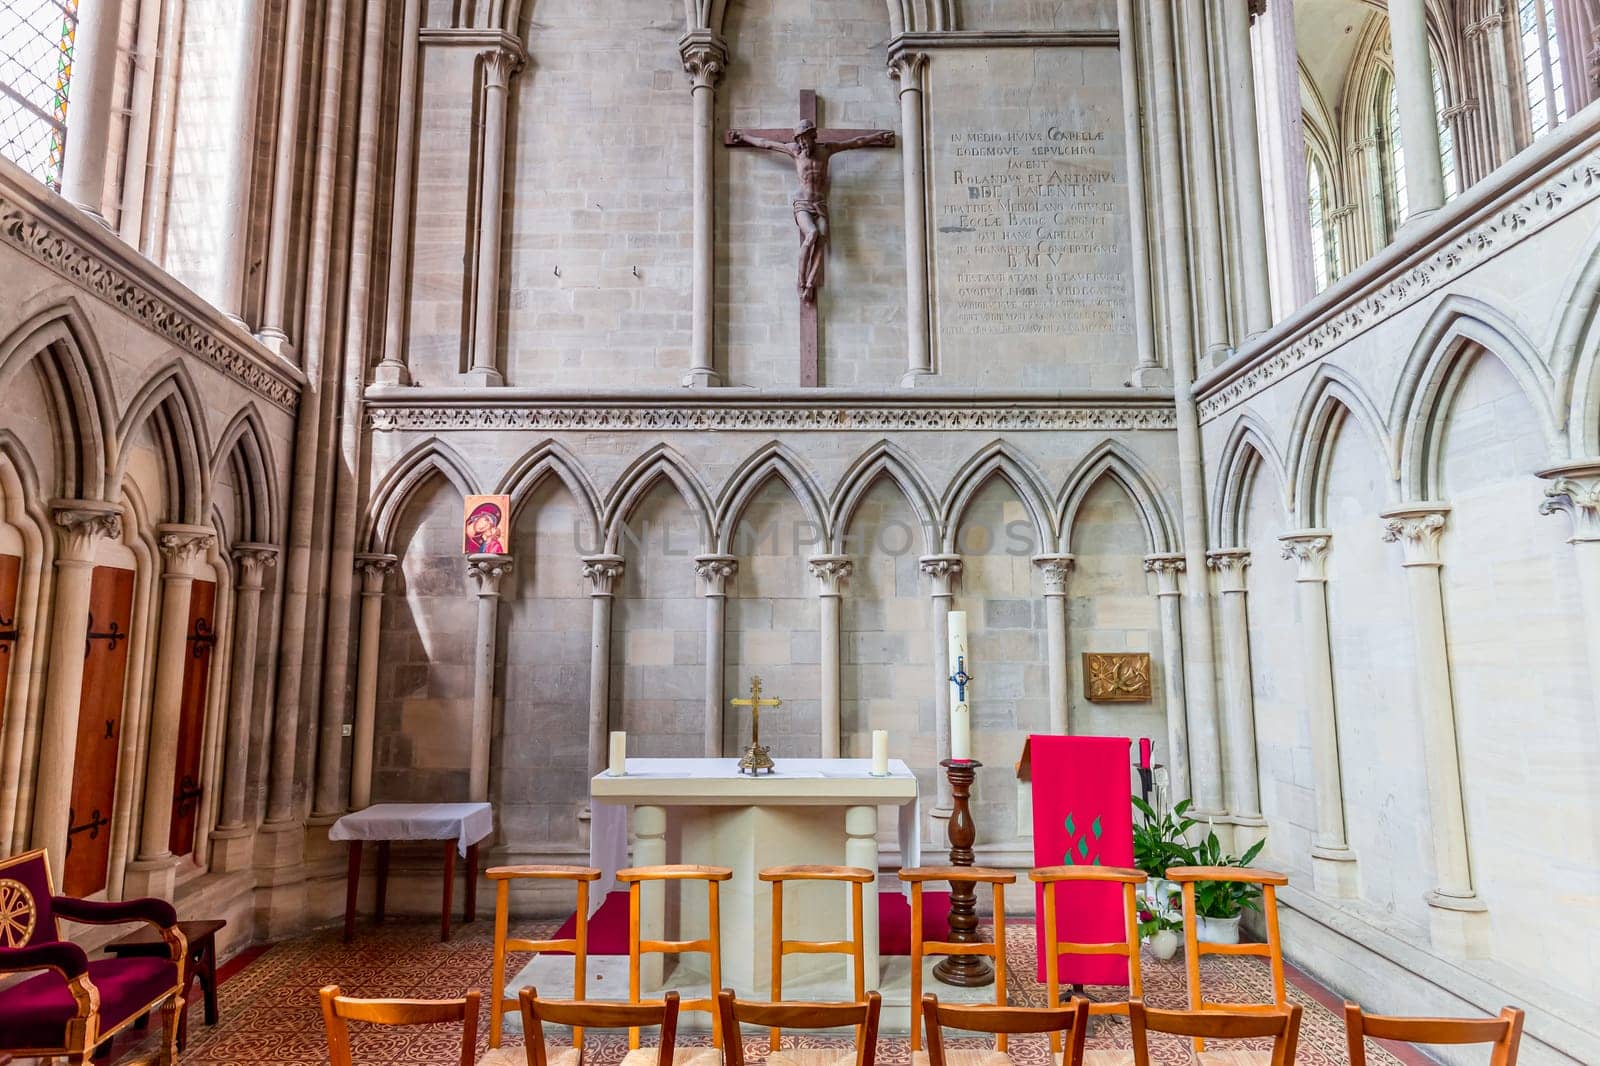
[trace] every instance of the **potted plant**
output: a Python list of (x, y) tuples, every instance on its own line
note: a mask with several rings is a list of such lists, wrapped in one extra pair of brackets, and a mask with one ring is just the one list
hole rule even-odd
[(1169, 960), (1175, 955), (1180, 943), (1178, 932), (1182, 927), (1181, 915), (1169, 909), (1153, 906), (1140, 909), (1138, 928), (1141, 939), (1147, 943), (1152, 954), (1158, 959), (1164, 961)]
[(1169, 911), (1174, 888), (1163, 876), (1169, 867), (1197, 864), (1185, 835), (1198, 822), (1186, 816), (1192, 801), (1185, 799), (1160, 816), (1151, 805), (1138, 796), (1132, 796), (1132, 802), (1143, 818), (1133, 829), (1134, 864), (1149, 877), (1144, 894), (1153, 908)]
[[(1239, 925), (1244, 909), (1259, 910), (1260, 887), (1254, 884), (1216, 881), (1200, 881), (1195, 884), (1195, 906), (1197, 918), (1196, 938), (1204, 943), (1239, 944)], [(1193, 864), (1199, 866), (1248, 867), (1261, 851), (1265, 841), (1259, 841), (1239, 857), (1225, 855), (1215, 833), (1211, 832), (1193, 851)]]

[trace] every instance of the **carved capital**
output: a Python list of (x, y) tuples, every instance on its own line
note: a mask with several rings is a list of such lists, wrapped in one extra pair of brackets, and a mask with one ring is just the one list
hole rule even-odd
[(715, 554), (695, 557), (695, 571), (705, 584), (705, 591), (707, 596), (725, 596), (727, 581), (737, 573), (738, 563), (736, 556)]
[(1247, 549), (1232, 548), (1214, 550), (1207, 552), (1207, 567), (1217, 575), (1219, 591), (1223, 593), (1244, 593), (1246, 589), (1246, 571), (1251, 564), (1251, 554)]
[(276, 567), (279, 548), (273, 545), (258, 543), (242, 542), (235, 545), (232, 558), (237, 569), (237, 588), (241, 591), (258, 591), (262, 589), (266, 572)]
[(486, 90), (506, 91), (512, 78), (523, 66), (523, 57), (510, 49), (502, 46), (496, 46), (479, 53), (484, 75), (484, 86)]
[(156, 528), (158, 548), (164, 560), (164, 574), (175, 577), (194, 577), (196, 564), (215, 543), (215, 533), (208, 527), (179, 524), (163, 524)]
[(930, 577), (933, 597), (950, 597), (955, 579), (963, 572), (964, 564), (961, 556), (953, 554), (940, 554), (919, 557), (919, 570)]
[(824, 555), (808, 558), (808, 567), (812, 575), (818, 579), (820, 596), (838, 596), (840, 591), (840, 582), (850, 576), (853, 570), (853, 562), (849, 557), (841, 555)]
[(622, 575), (624, 568), (623, 556), (611, 554), (582, 556), (582, 575), (591, 582), (591, 596), (612, 596), (616, 582)]
[(1044, 595), (1049, 596), (1065, 596), (1068, 579), (1075, 567), (1075, 556), (1070, 554), (1040, 554), (1032, 557), (1031, 562), (1040, 571), (1044, 584)]
[(912, 90), (921, 90), (923, 73), (929, 63), (929, 55), (924, 52), (909, 50), (902, 50), (891, 53), (888, 62), (889, 77), (898, 83), (898, 91), (902, 93)]
[(509, 555), (497, 554), (472, 554), (467, 557), (469, 576), (477, 582), (478, 596), (498, 596), (501, 580), (512, 572), (513, 560)]
[(1439, 546), (1449, 506), (1441, 503), (1420, 503), (1383, 512), (1381, 516), (1385, 521), (1384, 542), (1403, 544), (1405, 566), (1440, 566)]
[(121, 510), (117, 505), (95, 500), (58, 500), (51, 503), (51, 514), (59, 536), (59, 557), (62, 561), (93, 562), (97, 544), (102, 537), (113, 539), (121, 537)]
[(700, 29), (685, 34), (679, 41), (679, 52), (685, 71), (689, 75), (694, 89), (715, 88), (725, 72), (729, 59), (729, 53), (725, 42), (720, 36), (710, 30)]
[(361, 579), (361, 593), (365, 596), (382, 596), (387, 576), (395, 569), (399, 561), (397, 556), (391, 554), (375, 553), (359, 553), (354, 558), (354, 566)]
[(1326, 562), (1331, 540), (1331, 533), (1327, 530), (1302, 530), (1283, 535), (1279, 539), (1283, 546), (1281, 554), (1284, 559), (1297, 561), (1296, 581), (1304, 582), (1326, 582)]
[(1162, 553), (1144, 556), (1144, 570), (1157, 576), (1157, 596), (1175, 596), (1179, 594), (1178, 576), (1186, 571), (1186, 561), (1184, 555), (1177, 553)]
[(1571, 522), (1573, 543), (1600, 541), (1600, 461), (1588, 460), (1580, 463), (1568, 464), (1540, 472), (1539, 476), (1550, 481), (1545, 491), (1545, 498), (1540, 505), (1540, 513), (1546, 515), (1562, 512), (1567, 514)]

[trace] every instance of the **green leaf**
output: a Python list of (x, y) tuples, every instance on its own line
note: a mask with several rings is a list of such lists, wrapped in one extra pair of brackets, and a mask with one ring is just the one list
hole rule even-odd
[(1077, 843), (1077, 851), (1080, 857), (1087, 858), (1089, 851), (1086, 840), (1080, 838)]
[(1101, 818), (1097, 815), (1091, 826), (1091, 833), (1097, 839), (1101, 837), (1103, 831)]
[(1065, 828), (1069, 836), (1075, 836), (1077, 832), (1072, 814), (1069, 812), (1066, 817), (1065, 822)]

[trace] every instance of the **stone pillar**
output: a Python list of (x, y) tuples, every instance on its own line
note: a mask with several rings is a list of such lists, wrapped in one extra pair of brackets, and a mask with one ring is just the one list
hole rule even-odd
[(391, 554), (364, 553), (355, 555), (355, 567), (361, 576), (357, 669), (349, 805), (353, 811), (370, 805), (374, 759), (376, 694), (378, 680), (382, 608), (386, 578), (398, 564), (398, 557)]
[(1326, 565), (1331, 533), (1321, 529), (1296, 531), (1280, 537), (1283, 558), (1296, 561), (1301, 636), (1303, 643), (1303, 689), (1309, 720), (1314, 776), (1315, 830), (1312, 849), (1314, 889), (1321, 895), (1337, 898), (1354, 898), (1358, 893), (1356, 857), (1346, 839), (1327, 608)]
[(1591, 678), (1590, 691), (1596, 702), (1597, 721), (1600, 721), (1600, 459), (1590, 459), (1541, 471), (1539, 476), (1550, 481), (1540, 508), (1540, 514), (1566, 513), (1571, 521), (1573, 552), (1585, 624), (1585, 641)]
[(477, 585), (478, 609), (478, 627), (474, 665), (474, 690), (471, 732), (469, 798), (470, 802), (486, 802), (489, 798), (490, 751), (494, 720), (494, 679), (496, 660), (500, 583), (512, 570), (512, 560), (508, 555), (490, 554), (468, 555), (468, 572)]
[(522, 58), (506, 47), (497, 46), (480, 53), (483, 76), (481, 162), (479, 181), (479, 208), (471, 358), (468, 382), (482, 387), (503, 385), (503, 375), (498, 367), (498, 326), (505, 146), (507, 127), (507, 99), (510, 81), (522, 64)]
[(233, 553), (236, 571), (232, 664), (233, 678), (229, 696), (219, 823), (212, 835), (212, 867), (220, 873), (246, 868), (252, 863), (253, 831), (246, 821), (246, 785), (251, 725), (255, 707), (255, 681), (258, 664), (260, 607), (266, 572), (275, 567), (279, 549), (267, 544), (239, 543)]
[(1227, 78), (1227, 96), (1231, 122), (1234, 189), (1234, 203), (1242, 255), (1240, 274), (1247, 335), (1253, 337), (1269, 328), (1272, 321), (1262, 174), (1250, 29), (1251, 18), (1248, 3), (1220, 0)]
[(49, 505), (58, 536), (55, 577), (50, 602), (50, 653), (46, 675), (31, 833), (32, 846), (47, 849), (53, 877), (60, 883), (68, 838), (72, 774), (75, 759), (93, 571), (100, 539), (121, 537), (120, 507), (99, 500), (56, 500)]
[(1390, 0), (1388, 9), (1395, 84), (1406, 181), (1407, 222), (1422, 218), (1443, 206), (1446, 198), (1425, 19), (1425, 0)]
[(808, 561), (810, 571), (819, 581), (820, 610), (819, 619), (821, 690), (820, 695), (821, 732), (820, 755), (824, 758), (840, 757), (841, 705), (840, 603), (840, 583), (849, 577), (853, 569), (853, 563), (847, 556), (837, 555), (812, 556)]
[(223, 189), (221, 259), (216, 275), (213, 301), (231, 320), (248, 327), (242, 316), (250, 249), (251, 187), (256, 141), (257, 95), (262, 53), (265, 49), (265, 0), (245, 0), (239, 10), (238, 35), (231, 79), (234, 87), (233, 113), (229, 125), (232, 135), (227, 141), (228, 161)]
[(1441, 503), (1418, 503), (1384, 512), (1386, 541), (1402, 544), (1417, 670), (1417, 703), (1422, 723), (1430, 817), (1438, 887), (1425, 897), (1430, 907), (1430, 939), (1435, 949), (1457, 957), (1487, 957), (1489, 932), (1485, 903), (1475, 893), (1470, 863), (1443, 601), (1439, 543), (1450, 507)]
[(104, 197), (115, 84), (119, 62), (118, 47), (124, 0), (88, 0), (79, 5), (73, 52), (70, 91), (71, 122), (66, 141), (61, 179), (60, 194), (69, 202), (105, 223)]
[(727, 581), (736, 574), (738, 567), (737, 559), (730, 555), (713, 554), (695, 557), (696, 574), (703, 580), (706, 605), (706, 685), (705, 756), (712, 758), (721, 757), (723, 737), (725, 657), (725, 614)]
[(410, 262), (414, 192), (413, 187), (416, 158), (416, 114), (420, 86), (418, 53), (422, 0), (405, 0), (400, 36), (400, 63), (397, 96), (396, 139), (390, 220), (389, 265), (381, 359), (374, 371), (373, 383), (384, 385), (408, 385), (410, 380), (407, 358), (406, 313), (410, 290)]
[(1236, 834), (1235, 848), (1241, 850), (1265, 835), (1266, 823), (1260, 812), (1259, 789), (1248, 622), (1246, 572), (1252, 561), (1249, 551), (1235, 548), (1208, 551), (1207, 564), (1217, 576), (1220, 596), (1220, 619), (1222, 652), (1223, 746), (1227, 805), (1232, 823), (1242, 830)]
[(680, 57), (691, 79), (694, 127), (693, 154), (694, 207), (691, 342), (690, 346), (691, 366), (683, 381), (684, 386), (713, 387), (721, 384), (714, 358), (715, 234), (715, 110), (716, 88), (729, 60), (725, 40), (709, 29), (695, 29), (684, 35), (679, 42)]
[[(1214, 97), (1209, 71), (1209, 51), (1202, 3), (1193, 2), (1179, 5), (1184, 35), (1183, 65), (1187, 80), (1184, 102), (1188, 140), (1189, 200), (1192, 212), (1192, 234), (1195, 244), (1195, 283), (1200, 305), (1200, 336), (1206, 357), (1216, 360), (1231, 347), (1224, 292), (1224, 257), (1219, 195), (1216, 173), (1217, 156), (1214, 124), (1209, 106), (1195, 106), (1195, 101), (1208, 102)], [(1177, 165), (1176, 159), (1164, 161), (1164, 165)]]
[(1134, 386), (1170, 385), (1170, 371), (1159, 365), (1156, 347), (1153, 302), (1155, 280), (1150, 259), (1149, 218), (1152, 208), (1146, 191), (1144, 154), (1145, 138), (1142, 116), (1136, 10), (1134, 0), (1117, 0), (1117, 25), (1122, 28), (1119, 43), (1119, 70), (1123, 101), (1124, 129), (1129, 202), (1132, 206), (1129, 250), (1133, 279), (1134, 327), (1136, 351), (1136, 364), (1131, 381)]
[(1144, 562), (1146, 572), (1155, 574), (1163, 654), (1163, 692), (1166, 711), (1168, 751), (1166, 757), (1170, 795), (1174, 803), (1195, 796), (1191, 781), (1189, 729), (1184, 663), (1185, 653), (1182, 622), (1182, 595), (1178, 576), (1187, 569), (1184, 555), (1173, 553), (1147, 556)]
[(897, 82), (901, 113), (901, 150), (903, 178), (907, 335), (908, 340), (907, 369), (902, 379), (902, 385), (913, 386), (932, 375), (927, 242), (927, 196), (925, 170), (923, 75), (928, 63), (927, 53), (899, 50), (889, 59), (890, 77)]
[(610, 655), (611, 649), (611, 620), (615, 589), (624, 569), (624, 559), (620, 555), (599, 554), (582, 557), (582, 574), (591, 582), (591, 649), (589, 695), (588, 774), (591, 778), (605, 768), (608, 754)]
[(1047, 633), (1047, 659), (1048, 663), (1050, 732), (1059, 735), (1070, 734), (1069, 704), (1068, 613), (1067, 586), (1070, 575), (1075, 565), (1075, 556), (1068, 554), (1043, 554), (1034, 556), (1032, 560), (1043, 576)]
[(285, 21), (285, 33), (271, 196), (271, 211), (265, 284), (258, 341), (282, 356), (289, 345), (286, 323), (290, 314), (288, 305), (288, 277), (296, 256), (293, 240), (298, 150), (302, 142), (299, 122), (302, 61), (301, 51), (305, 30), (306, 0), (289, 0)]
[(175, 873), (170, 850), (171, 820), (176, 778), (176, 759), (186, 661), (188, 657), (188, 625), (191, 594), (197, 566), (214, 541), (214, 533), (208, 527), (170, 524), (157, 526), (157, 541), (163, 561), (161, 602), (155, 646), (155, 666), (138, 859), (129, 869), (130, 891), (134, 895), (155, 895), (171, 899)]
[[(931, 578), (932, 612), (932, 628), (935, 754), (934, 765), (950, 757), (950, 727), (949, 676), (953, 670), (948, 659), (948, 618), (952, 603), (954, 581), (961, 573), (964, 565), (961, 556), (952, 554), (921, 556), (918, 568)], [(946, 774), (935, 770), (936, 796), (933, 817), (947, 820), (953, 813), (953, 794)]]

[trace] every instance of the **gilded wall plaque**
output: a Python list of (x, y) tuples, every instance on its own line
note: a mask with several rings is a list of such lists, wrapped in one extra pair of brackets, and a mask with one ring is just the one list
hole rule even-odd
[(1092, 702), (1148, 702), (1152, 699), (1151, 660), (1149, 653), (1082, 653), (1085, 697)]

